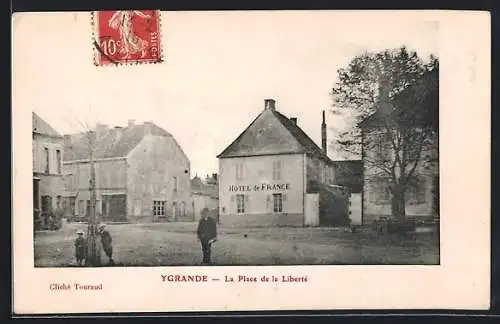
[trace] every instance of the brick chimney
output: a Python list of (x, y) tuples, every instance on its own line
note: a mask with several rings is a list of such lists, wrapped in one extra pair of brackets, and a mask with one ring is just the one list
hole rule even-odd
[(64, 137), (64, 147), (67, 148), (71, 146), (71, 135), (65, 134)]
[(144, 127), (144, 133), (145, 137), (147, 135), (151, 135), (152, 131), (153, 123), (151, 122), (145, 122), (143, 123)]
[(327, 138), (326, 125), (325, 116), (325, 112), (323, 109), (322, 114), (322, 120), (321, 129), (321, 133), (322, 149), (325, 154), (327, 154)]
[(273, 99), (265, 99), (265, 110), (270, 110), (274, 111), (275, 109), (275, 104), (277, 102)]
[(109, 129), (107, 125), (98, 123), (96, 126), (96, 134), (97, 140), (99, 140), (103, 138), (107, 133)]
[(112, 130), (111, 128), (111, 133), (114, 138), (115, 141), (118, 141), (121, 137), (123, 131), (123, 127), (119, 126), (115, 126)]
[(291, 117), (290, 119), (296, 126), (297, 122), (297, 117)]
[(387, 115), (391, 113), (392, 111), (392, 107), (390, 103), (389, 97), (390, 87), (387, 81), (381, 80), (380, 82), (379, 80), (378, 91), (378, 102), (379, 108), (381, 112), (383, 115)]

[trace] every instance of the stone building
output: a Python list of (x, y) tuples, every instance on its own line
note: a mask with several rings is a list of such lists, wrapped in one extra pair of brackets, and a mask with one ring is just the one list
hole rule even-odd
[(47, 215), (50, 211), (54, 211), (62, 207), (61, 202), (61, 198), (64, 190), (63, 185), (63, 173), (62, 162), (64, 150), (63, 140), (63, 136), (60, 134), (39, 116), (33, 112), (32, 115), (32, 144), (33, 166), (33, 203), (35, 224), (43, 223), (42, 216)]
[(193, 220), (199, 220), (202, 212), (205, 208), (209, 211), (210, 215), (217, 217), (218, 213), (219, 204), (218, 191), (218, 178), (216, 173), (211, 176), (207, 176), (204, 181), (200, 177), (196, 176), (191, 180), (192, 207), (194, 214)]
[(95, 132), (65, 135), (64, 171), (67, 179), (66, 199), (70, 207), (65, 210), (77, 219), (86, 219), (90, 205), (89, 183), (90, 175), (89, 152), (92, 147), (96, 178), (96, 211), (104, 221), (112, 222), (131, 221), (141, 221), (182, 220), (188, 218), (191, 213), (190, 200), (190, 161), (173, 136), (150, 121), (138, 125), (131, 119), (127, 126), (110, 128), (106, 125), (97, 125)]
[[(360, 124), (363, 140), (362, 158), (364, 179), (362, 197), (363, 223), (368, 224), (380, 218), (391, 218), (392, 202), (392, 193), (391, 188), (393, 181), (380, 176), (382, 167), (390, 168), (398, 157), (408, 162), (405, 174), (415, 166), (404, 192), (404, 206), (407, 218), (428, 219), (439, 217), (439, 121), (439, 93), (437, 71), (427, 73), (414, 85), (387, 100), (380, 100), (375, 113), (364, 120)], [(422, 134), (424, 129), (430, 134), (419, 149), (416, 144), (407, 149), (395, 151), (394, 147), (404, 147), (405, 138)], [(399, 138), (389, 135), (396, 129), (401, 129)], [(397, 166), (394, 171), (399, 175), (399, 170)]]
[[(325, 115), (323, 111), (322, 136), (322, 150), (298, 125), (297, 118), (288, 118), (276, 110), (274, 99), (266, 99), (264, 109), (236, 139), (219, 155), (219, 193), (220, 223), (254, 226), (272, 226), (281, 225), (302, 226), (307, 225), (332, 224), (336, 219), (345, 218), (334, 211), (335, 191), (332, 186), (335, 182), (333, 162), (327, 155)], [(319, 212), (309, 214), (307, 211), (310, 204), (319, 206)], [(315, 193), (317, 198), (311, 198)]]

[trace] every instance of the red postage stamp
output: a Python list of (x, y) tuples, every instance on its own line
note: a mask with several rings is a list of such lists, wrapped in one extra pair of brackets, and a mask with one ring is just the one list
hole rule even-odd
[(94, 38), (93, 42), (95, 54), (93, 62), (97, 65), (132, 64), (149, 63), (157, 63), (162, 62), (162, 53), (160, 29), (160, 10), (130, 10), (128, 11), (96, 11), (92, 13), (92, 20), (94, 31)]

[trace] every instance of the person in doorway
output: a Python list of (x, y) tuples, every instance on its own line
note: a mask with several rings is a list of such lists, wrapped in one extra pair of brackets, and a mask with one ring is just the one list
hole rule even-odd
[(87, 242), (84, 236), (84, 232), (80, 230), (76, 232), (78, 236), (75, 241), (75, 253), (76, 259), (78, 266), (82, 266), (87, 256)]
[(110, 234), (105, 228), (105, 224), (101, 224), (100, 226), (99, 224), (99, 234), (101, 238), (101, 241), (103, 249), (109, 259), (109, 263), (110, 265), (114, 265), (114, 261), (112, 257), (113, 251), (112, 242), (112, 238)]
[(203, 256), (203, 260), (202, 264), (206, 264), (207, 265), (211, 264), (211, 245), (217, 241), (217, 234), (216, 223), (213, 219), (209, 217), (208, 209), (205, 208), (202, 212), (202, 217), (199, 222), (197, 230), (197, 235), (201, 243)]

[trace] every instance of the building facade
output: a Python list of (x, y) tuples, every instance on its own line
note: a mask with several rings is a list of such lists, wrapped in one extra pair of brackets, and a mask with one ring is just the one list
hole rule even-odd
[[(424, 75), (421, 80), (389, 99), (379, 99), (379, 103), (375, 113), (367, 118), (360, 124), (363, 140), (362, 156), (364, 177), (362, 197), (363, 213), (363, 223), (368, 224), (380, 218), (392, 218), (393, 194), (391, 188), (395, 182), (392, 177), (387, 177), (384, 168), (389, 170), (392, 165), (396, 175), (404, 174), (406, 179), (397, 181), (405, 181), (404, 198), (404, 206), (406, 217), (424, 220), (439, 217), (440, 202), (439, 185), (439, 92), (437, 71), (433, 71)], [(404, 172), (401, 172), (401, 163), (405, 163)]]
[(35, 224), (40, 224), (48, 214), (62, 207), (62, 197), (64, 189), (63, 170), (62, 164), (64, 151), (63, 136), (60, 134), (39, 116), (33, 112), (32, 115), (32, 144), (33, 166), (33, 203)]
[[(417, 163), (412, 179), (407, 186), (404, 195), (406, 216), (412, 218), (431, 219), (439, 216), (439, 169), (437, 139), (433, 137), (433, 145), (423, 150), (421, 154), (428, 162), (421, 161)], [(363, 223), (368, 224), (382, 217), (387, 218), (391, 218), (392, 210), (392, 195), (390, 187), (392, 183), (388, 180), (382, 180), (378, 177), (379, 171), (370, 163), (364, 163), (364, 180), (362, 200), (363, 204)], [(364, 160), (376, 158), (377, 152), (371, 151), (366, 151)], [(370, 137), (378, 136), (374, 131), (367, 131), (365, 136)], [(387, 154), (391, 154), (390, 149)]]
[(211, 176), (207, 176), (204, 181), (200, 177), (196, 176), (191, 180), (192, 210), (193, 208), (193, 220), (197, 221), (201, 218), (203, 209), (207, 209), (210, 215), (217, 219), (218, 219), (219, 210), (218, 185), (218, 177), (216, 173)]
[[(273, 99), (265, 99), (265, 108), (243, 132), (240, 136), (219, 155), (219, 198), (220, 224), (234, 224), (248, 226), (279, 226), (283, 225), (300, 226), (306, 225), (305, 213), (307, 194), (314, 193), (320, 194), (320, 203), (328, 199), (322, 199), (329, 186), (335, 182), (333, 163), (326, 153), (326, 125), (323, 112), (322, 135), (323, 150), (319, 148), (303, 131), (297, 124), (297, 118), (289, 118), (278, 112)], [(326, 211), (319, 217), (325, 221), (329, 217), (336, 217)]]
[(349, 201), (349, 213), (351, 222), (350, 223), (351, 226), (358, 226), (362, 225), (362, 202), (363, 180), (363, 165), (362, 160), (336, 160), (334, 163), (336, 183), (338, 185), (348, 188), (350, 194)]
[(190, 163), (188, 158), (172, 135), (151, 122), (136, 124), (131, 120), (127, 127), (109, 128), (105, 125), (97, 125), (95, 132), (65, 136), (64, 171), (67, 179), (66, 199), (67, 203), (66, 214), (76, 219), (86, 219), (90, 206), (90, 197), (89, 184), (90, 176), (89, 147), (92, 147), (96, 179), (96, 211), (102, 220), (110, 222), (137, 221), (185, 220), (192, 213), (190, 201)]

